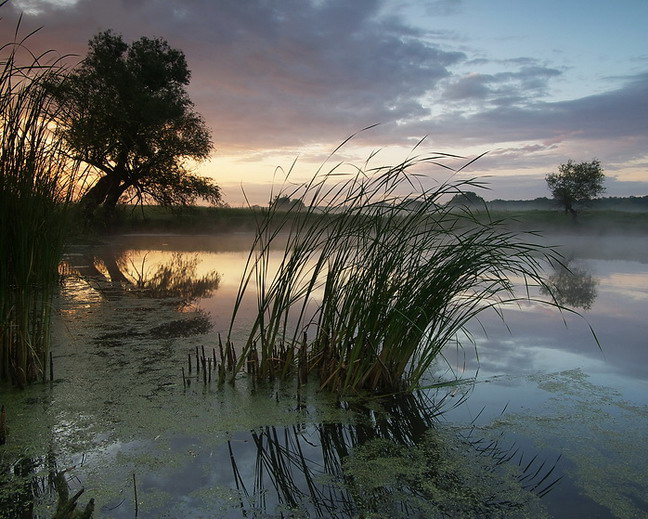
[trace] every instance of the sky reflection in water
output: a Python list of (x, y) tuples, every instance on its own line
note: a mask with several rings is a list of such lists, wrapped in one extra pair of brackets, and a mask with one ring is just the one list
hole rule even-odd
[[(480, 324), (471, 327), (476, 349), (468, 343), (459, 348), (447, 348), (446, 359), (457, 374), (469, 378), (476, 374), (477, 382), (466, 402), (446, 414), (445, 419), (472, 422), (519, 442), (531, 440), (535, 447), (563, 453), (571, 468), (562, 490), (565, 495), (548, 499), (551, 513), (557, 517), (578, 512), (583, 500), (589, 498), (587, 506), (603, 516), (611, 510), (614, 517), (629, 517), (648, 506), (640, 497), (646, 488), (642, 486), (643, 439), (648, 435), (648, 357), (645, 319), (648, 314), (648, 246), (641, 238), (552, 236), (552, 243), (558, 243), (569, 265), (582, 279), (571, 287), (584, 289), (583, 300), (576, 296), (561, 301), (567, 306), (572, 302), (581, 306), (575, 309), (581, 316), (533, 302), (507, 306), (504, 312), (506, 326), (494, 312), (481, 315)], [(223, 284), (215, 296), (200, 303), (201, 307), (212, 315), (215, 329), (224, 330), (229, 316), (228, 302), (235, 292), (245, 256), (235, 251), (203, 254), (204, 267), (221, 271)], [(561, 284), (561, 273), (556, 270), (555, 281)], [(600, 471), (611, 476), (602, 479)], [(573, 502), (571, 511), (565, 502)], [(583, 495), (575, 500), (574, 493)]]
[[(588, 310), (576, 308), (584, 318), (535, 303), (522, 303), (519, 308), (510, 304), (504, 312), (509, 331), (493, 313), (482, 314), (481, 319), (487, 334), (476, 324), (471, 330), (478, 346), (480, 378), (503, 374), (522, 375), (543, 371), (549, 372), (581, 367), (597, 375), (640, 382), (648, 379), (648, 350), (645, 346), (645, 317), (648, 313), (648, 247), (636, 239), (619, 242), (617, 238), (598, 238), (587, 240), (581, 237), (551, 237), (552, 242), (567, 244), (561, 247), (571, 266), (591, 275), (596, 283), (594, 300)], [(153, 236), (123, 238), (121, 246), (138, 245), (130, 251), (137, 263), (144, 255), (151, 268), (169, 259), (173, 249), (188, 252), (200, 251), (197, 275), (203, 275), (216, 270), (220, 275), (219, 287), (212, 297), (200, 300), (200, 308), (210, 313), (216, 331), (224, 332), (227, 328), (233, 298), (237, 290), (242, 268), (246, 259), (250, 236), (242, 233), (231, 242), (217, 237)], [(468, 343), (462, 353), (467, 359), (467, 373), (478, 366)], [(593, 328), (601, 344), (600, 350), (588, 326)]]
[[(170, 370), (179, 370), (178, 363), (194, 346), (215, 344), (218, 332), (225, 333), (251, 236), (244, 234), (229, 236), (120, 236), (93, 255), (70, 257), (78, 270), (99, 270), (108, 281), (102, 284), (79, 282), (68, 290), (68, 303), (61, 308), (62, 315), (71, 321), (69, 334), (77, 333), (65, 350), (55, 350), (55, 365), (66, 377), (53, 386), (53, 396), (37, 396), (46, 411), (37, 427), (60, 432), (59, 445), (71, 433), (73, 442), (57, 454), (82, 468), (84, 480), (98, 486), (122, 478), (121, 499), (111, 490), (94, 489), (106, 516), (131, 517), (129, 471), (138, 472), (142, 492), (151, 508), (160, 492), (173, 492), (178, 500), (168, 504), (169, 494), (158, 496), (168, 509), (184, 513), (207, 502), (210, 487), (231, 487), (232, 467), (227, 464), (229, 440), (241, 471), (250, 479), (257, 469), (259, 451), (250, 432), (270, 409), (278, 429), (265, 432), (284, 435), (303, 428), (307, 458), (317, 459), (311, 435), (321, 435), (317, 423), (350, 420), (329, 402), (301, 410), (291, 387), (280, 399), (273, 389), (252, 399), (240, 398), (250, 390), (242, 386), (231, 390), (206, 389), (197, 381), (186, 391), (192, 396), (190, 408)], [(478, 424), (484, 434), (491, 433), (535, 450), (546, 449), (545, 458), (554, 460), (561, 451), (570, 471), (560, 490), (546, 500), (554, 517), (568, 517), (564, 500), (612, 509), (616, 517), (629, 517), (642, 492), (639, 461), (646, 458), (642, 440), (648, 433), (648, 352), (645, 341), (645, 317), (648, 313), (648, 250), (636, 240), (599, 239), (590, 241), (573, 237), (551, 237), (572, 247), (564, 251), (571, 263), (595, 279), (595, 299), (581, 317), (532, 302), (505, 308), (506, 328), (495, 314), (483, 314), (480, 325), (471, 327), (479, 358), (470, 344), (446, 350), (446, 361), (459, 374), (468, 378), (477, 375), (477, 382), (464, 404), (447, 410), (444, 420)], [(214, 329), (202, 336), (160, 338), (151, 334), (153, 312), (164, 311), (171, 322), (178, 309), (134, 297), (122, 299), (132, 285), (110, 281), (112, 257), (126, 257), (115, 276), (135, 279), (173, 261), (175, 252), (199, 259), (194, 272), (198, 278), (216, 272), (218, 281), (209, 296), (192, 301), (192, 307), (208, 317)], [(127, 338), (131, 321), (140, 327), (135, 357)], [(216, 495), (221, 503), (240, 498), (240, 492)], [(600, 480), (596, 463), (614, 477)], [(125, 329), (109, 330), (107, 326), (111, 319)], [(73, 429), (85, 429), (87, 435), (79, 439)], [(590, 323), (601, 343), (600, 350), (589, 328)], [(193, 436), (181, 433), (190, 422)], [(240, 507), (231, 508), (232, 517), (240, 515)], [(178, 490), (180, 482), (187, 487), (184, 494)], [(438, 368), (447, 374), (443, 361)]]

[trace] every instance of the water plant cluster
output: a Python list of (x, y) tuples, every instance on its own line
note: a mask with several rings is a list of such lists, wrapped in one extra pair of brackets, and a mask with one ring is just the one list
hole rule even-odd
[(25, 38), (19, 40), (17, 28), (15, 41), (0, 47), (0, 220), (2, 231), (0, 236), (0, 378), (21, 386), (33, 381), (46, 378), (49, 346), (49, 329), (52, 291), (58, 280), (57, 267), (61, 258), (67, 210), (73, 191), (76, 166), (66, 158), (60, 141), (52, 134), (56, 115), (46, 86), (63, 73), (63, 67), (47, 53), (36, 56), (25, 50)]
[[(358, 167), (339, 162), (325, 171), (323, 166), (307, 184), (295, 186), (287, 182), (267, 209), (258, 212), (256, 235), (244, 271), (232, 317), (227, 342), (234, 342), (233, 331), (245, 298), (256, 298), (256, 314), (238, 359), (237, 370), (254, 361), (256, 378), (265, 379), (299, 374), (299, 378), (316, 373), (322, 388), (342, 393), (352, 391), (394, 392), (418, 387), (446, 345), (467, 337), (466, 324), (488, 308), (499, 312), (503, 304), (530, 297), (529, 286), (543, 285), (543, 263), (554, 255), (553, 251), (533, 243), (532, 236), (507, 230), (502, 221), (484, 217), (484, 208), (478, 213), (469, 206), (446, 205), (444, 201), (458, 193), (483, 186), (476, 180), (461, 180), (456, 176), (427, 189), (420, 180), (426, 167), (447, 168), (447, 161), (459, 158), (439, 153), (413, 155), (395, 166)], [(304, 202), (280, 207), (275, 201), (287, 196)], [(521, 279), (526, 289), (521, 297), (515, 289), (514, 279)]]

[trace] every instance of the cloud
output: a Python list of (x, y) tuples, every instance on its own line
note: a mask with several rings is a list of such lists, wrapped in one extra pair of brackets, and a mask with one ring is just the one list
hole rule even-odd
[[(548, 91), (550, 80), (564, 73), (528, 57), (513, 57), (499, 64), (507, 69), (489, 74), (454, 74), (452, 69), (468, 60), (466, 53), (446, 50), (397, 17), (385, 14), (381, 0), (324, 0), (320, 1), (286, 0), (279, 2), (224, 0), (215, 3), (208, 0), (187, 0), (181, 4), (156, 0), (106, 2), (99, 0), (29, 0), (30, 12), (23, 23), (46, 25), (40, 37), (47, 39), (48, 47), (84, 55), (88, 41), (97, 31), (111, 27), (130, 41), (143, 35), (161, 36), (185, 52), (193, 75), (190, 94), (213, 128), (217, 148), (245, 146), (252, 150), (335, 141), (373, 123), (398, 123), (397, 128), (382, 132), (392, 138), (409, 139), (443, 131), (448, 142), (494, 142), (599, 138), (647, 134), (648, 72), (629, 78), (621, 89), (584, 98), (552, 103), (538, 100)], [(432, 10), (458, 9), (460, 1), (441, 1), (425, 4)], [(425, 101), (426, 96), (437, 102), (438, 116), (434, 116)]]
[(221, 146), (285, 146), (332, 139), (376, 122), (417, 119), (428, 114), (418, 100), (450, 74), (449, 68), (466, 58), (463, 53), (445, 50), (422, 39), (418, 31), (406, 25), (396, 17), (383, 14), (379, 0), (330, 0), (319, 2), (288, 0), (278, 2), (221, 0), (218, 4), (205, 0), (189, 0), (181, 4), (151, 0), (107, 3), (99, 0), (79, 0), (72, 10), (48, 1), (30, 0), (29, 23), (46, 25), (46, 38), (62, 52), (85, 53), (85, 43), (99, 30), (113, 28), (128, 40), (144, 35), (161, 36), (185, 52), (193, 75), (191, 90), (197, 106), (214, 126), (214, 138)]
[[(6, 31), (17, 18), (16, 4), (30, 7), (22, 22), (25, 31), (44, 25), (34, 44), (84, 56), (88, 40), (99, 31), (112, 28), (130, 41), (145, 35), (162, 37), (185, 53), (192, 75), (190, 95), (212, 129), (217, 156), (272, 159), (285, 151), (294, 158), (303, 149), (331, 150), (346, 137), (375, 122), (382, 125), (353, 139), (360, 146), (412, 146), (427, 134), (430, 146), (448, 152), (495, 151), (480, 162), (481, 167), (496, 170), (503, 161), (518, 168), (551, 168), (569, 158), (588, 161), (594, 156), (621, 169), (626, 161), (645, 162), (648, 129), (648, 72), (613, 79), (616, 89), (572, 100), (547, 101), (555, 82), (564, 80), (569, 71), (532, 57), (511, 55), (508, 59), (493, 60), (486, 49), (458, 51), (462, 36), (416, 28), (382, 0), (284, 0), (275, 3), (262, 0), (186, 0), (180, 3), (157, 0), (76, 0), (24, 0), (4, 5), (0, 27)], [(440, 15), (450, 16), (462, 9), (462, 1), (441, 0), (413, 4)], [(413, 2), (402, 0), (412, 9)]]
[[(634, 137), (645, 140), (648, 136), (648, 80), (648, 73), (642, 73), (631, 77), (618, 89), (577, 99), (557, 102), (547, 102), (531, 100), (519, 105), (506, 104), (478, 109), (455, 107), (453, 111), (444, 113), (424, 121), (412, 121), (411, 133), (428, 133), (439, 138), (440, 142), (456, 143), (461, 142), (474, 144), (536, 141), (557, 143), (569, 140), (583, 141), (588, 140), (614, 140)], [(472, 92), (478, 94), (480, 88), (486, 88), (473, 85)], [(481, 85), (478, 80), (474, 85)], [(471, 91), (468, 87), (467, 94)]]
[(428, 14), (435, 15), (447, 15), (454, 14), (460, 11), (464, 0), (430, 0), (425, 3), (426, 10)]
[[(443, 101), (461, 101), (477, 99), (497, 105), (509, 105), (515, 102), (526, 102), (547, 93), (549, 79), (560, 76), (561, 72), (556, 69), (531, 64), (521, 67), (519, 71), (490, 74), (469, 73), (460, 77), (454, 77), (445, 83), (441, 97)], [(525, 59), (524, 64), (530, 61)]]

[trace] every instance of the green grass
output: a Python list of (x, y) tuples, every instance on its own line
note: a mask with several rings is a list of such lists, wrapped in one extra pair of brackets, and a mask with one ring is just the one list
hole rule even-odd
[[(519, 299), (511, 280), (518, 276), (528, 285), (544, 285), (541, 263), (556, 256), (551, 250), (532, 244), (531, 237), (510, 230), (500, 221), (485, 217), (484, 212), (446, 207), (440, 202), (457, 193), (480, 186), (476, 181), (453, 181), (429, 190), (421, 189), (417, 176), (422, 167), (439, 167), (450, 155), (434, 154), (410, 158), (399, 165), (373, 168), (338, 164), (325, 172), (321, 170), (303, 187), (284, 187), (278, 195), (302, 199), (306, 206), (280, 212), (275, 204), (257, 214), (257, 233), (242, 279), (230, 326), (229, 345), (244, 297), (256, 297), (257, 313), (238, 361), (238, 370), (252, 363), (254, 375), (263, 380), (296, 375), (301, 382), (309, 375), (318, 375), (321, 387), (341, 393), (365, 390), (382, 393), (409, 391), (419, 386), (425, 374), (447, 344), (468, 336), (465, 325), (485, 310)], [(282, 255), (276, 265), (270, 252), (282, 245)]]
[(606, 234), (648, 234), (648, 220), (645, 213), (629, 211), (613, 210), (590, 209), (581, 211), (575, 219), (560, 210), (496, 211), (490, 211), (490, 217), (498, 219), (506, 219), (508, 227), (514, 229), (535, 229), (547, 233), (571, 233), (587, 235)]
[(111, 232), (141, 232), (158, 233), (162, 232), (195, 233), (211, 233), (248, 230), (254, 230), (254, 212), (248, 208), (214, 207), (195, 206), (191, 207), (175, 208), (151, 205), (137, 206), (123, 205), (117, 207), (109, 228), (104, 230)]

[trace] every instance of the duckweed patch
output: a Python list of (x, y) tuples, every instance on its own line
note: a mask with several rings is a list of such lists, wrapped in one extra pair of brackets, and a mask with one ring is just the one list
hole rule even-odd
[[(49, 459), (66, 469), (73, 493), (85, 487), (87, 499), (94, 498), (101, 516), (118, 517), (122, 506), (109, 514), (104, 508), (108, 503), (115, 507), (132, 492), (132, 473), (142, 477), (166, 471), (171, 474), (184, 467), (192, 455), (189, 451), (170, 448), (174, 438), (185, 437), (189, 429), (199, 452), (227, 441), (228, 431), (249, 430), (264, 424), (291, 424), (310, 419), (326, 419), (328, 405), (325, 395), (315, 395), (314, 388), (302, 387), (303, 396), (309, 395), (309, 406), (299, 405), (291, 387), (252, 385), (244, 378), (222, 388), (196, 383), (185, 389), (178, 366), (188, 350), (204, 344), (207, 317), (197, 312), (179, 312), (164, 301), (132, 297), (128, 292), (116, 291), (108, 298), (89, 281), (79, 277), (68, 277), (55, 304), (56, 312), (53, 345), (55, 380), (52, 384), (35, 385), (22, 391), (3, 389), (1, 403), (7, 408), (8, 442), (0, 448), (0, 466), (4, 479), (2, 501), (36, 507), (45, 518), (50, 516), (55, 493), (47, 485)], [(141, 496), (158, 491), (142, 486)], [(34, 494), (32, 486), (37, 484), (44, 491)], [(330, 414), (333, 419), (339, 419), (339, 409)], [(172, 489), (163, 491), (171, 500)], [(30, 467), (19, 472), (16, 467)]]
[[(241, 374), (220, 387), (215, 382), (204, 384), (201, 373), (186, 374), (192, 384), (184, 386), (179, 366), (186, 365), (187, 353), (218, 341), (214, 330), (201, 329), (202, 334), (180, 333), (199, 326), (204, 314), (188, 311), (180, 313), (174, 304), (119, 289), (103, 290), (79, 277), (67, 278), (56, 308), (54, 351), (55, 383), (1, 393), (10, 429), (8, 443), (0, 448), (0, 466), (10, 485), (1, 485), (5, 502), (32, 505), (41, 517), (51, 517), (56, 496), (47, 482), (51, 467), (66, 470), (71, 494), (84, 487), (83, 504), (94, 498), (97, 517), (132, 518), (134, 514), (133, 473), (136, 477), (140, 518), (215, 517), (295, 518), (478, 517), (545, 517), (537, 491), (521, 479), (522, 468), (505, 461), (511, 456), (496, 449), (488, 450), (461, 435), (457, 429), (434, 425), (439, 410), (407, 398), (365, 400), (361, 395), (341, 401), (317, 390), (316, 381), (300, 386), (298, 395), (294, 381), (260, 382)], [(587, 378), (573, 376), (575, 395), (588, 393)], [(642, 409), (619, 403), (618, 395), (610, 394), (610, 405), (635, 414)], [(544, 378), (545, 391), (560, 392), (560, 380)], [(640, 508), (639, 491), (622, 494)], [(554, 420), (549, 411), (537, 420)], [(545, 466), (536, 482), (548, 474)], [(540, 490), (554, 479), (550, 475)]]
[(189, 337), (193, 335), (199, 335), (208, 333), (212, 329), (212, 325), (208, 317), (202, 315), (198, 315), (187, 319), (179, 319), (168, 322), (155, 327), (149, 331), (150, 336), (154, 338), (166, 338)]
[(460, 518), (488, 517), (493, 518), (539, 518), (548, 517), (537, 496), (521, 485), (522, 473), (507, 465), (498, 463), (497, 458), (479, 451), (475, 446), (445, 431), (435, 429), (427, 432), (419, 444), (410, 446), (395, 443), (387, 439), (377, 439), (366, 443), (356, 449), (344, 462), (346, 481), (353, 495), (370, 517), (381, 518), (407, 517)]
[(573, 472), (574, 481), (590, 499), (610, 510), (614, 517), (623, 518), (644, 517), (648, 512), (648, 505), (643, 494), (648, 486), (648, 473), (645, 466), (645, 460), (648, 456), (648, 447), (645, 440), (648, 434), (648, 407), (628, 402), (614, 389), (592, 383), (589, 376), (577, 369), (549, 374), (532, 376), (528, 379), (541, 390), (553, 395), (539, 408), (532, 413), (522, 412), (508, 414), (492, 423), (490, 427), (496, 430), (518, 432), (534, 440), (538, 446), (548, 448), (555, 447), (555, 438), (560, 438), (563, 455), (576, 466)]

